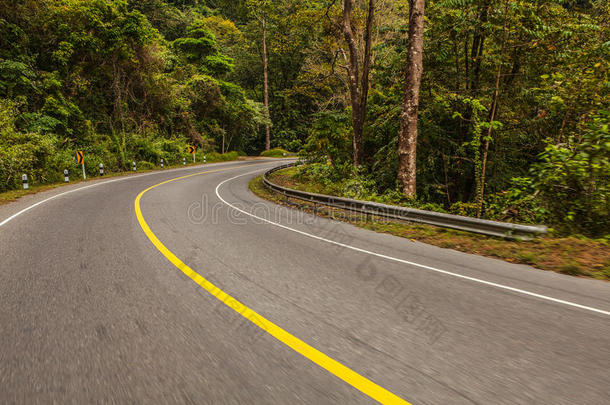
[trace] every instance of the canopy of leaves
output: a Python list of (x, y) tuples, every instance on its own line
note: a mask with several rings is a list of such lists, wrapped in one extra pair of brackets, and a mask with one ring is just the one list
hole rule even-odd
[[(350, 170), (351, 146), (346, 68), (347, 51), (341, 30), (341, 2), (292, 0), (0, 0), (0, 70), (1, 136), (0, 191), (18, 186), (20, 172), (44, 173), (61, 172), (76, 147), (118, 169), (134, 159), (154, 160), (164, 156), (180, 156), (176, 146), (196, 143), (207, 151), (235, 149), (258, 155), (264, 147), (264, 124), (272, 123), (272, 146), (304, 153), (345, 177), (351, 176), (372, 194), (396, 196), (397, 143), (407, 35), (408, 1), (401, 0), (378, 1), (373, 38), (371, 82), (364, 138), (365, 164), (358, 174)], [(484, 145), (489, 142), (485, 186), (484, 215), (492, 219), (548, 223), (561, 231), (603, 235), (607, 232), (608, 202), (607, 113), (610, 109), (608, 1), (494, 0), (429, 0), (427, 10), (418, 148), (418, 200), (461, 215), (474, 213), (475, 192), (480, 186)], [(269, 77), (270, 117), (260, 105), (263, 98), (262, 19), (266, 22)], [(359, 48), (363, 46), (362, 30), (366, 15), (366, 1), (354, 0), (353, 22)], [(490, 116), (497, 72), (500, 72), (497, 110), (493, 121)]]

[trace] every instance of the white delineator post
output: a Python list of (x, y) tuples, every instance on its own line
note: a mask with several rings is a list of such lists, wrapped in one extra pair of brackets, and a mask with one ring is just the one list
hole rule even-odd
[(163, 170), (164, 166), (164, 159), (161, 159), (161, 167)]
[(183, 165), (186, 165), (186, 158), (183, 158)]
[(87, 176), (86, 178), (86, 172), (85, 170), (84, 159), (83, 162), (81, 166), (82, 166), (83, 179), (86, 180)]
[(64, 171), (64, 180), (67, 184), (69, 181), (69, 172), (66, 168)]
[(100, 162), (99, 168), (99, 172), (100, 176), (103, 176), (104, 174), (104, 165), (101, 163)]
[(207, 159), (205, 154), (203, 157), (203, 162), (204, 164), (207, 163)]
[(23, 174), (22, 177), (23, 189), (28, 191), (29, 187), (27, 174)]
[(134, 160), (132, 163), (133, 167), (133, 168), (134, 173), (137, 169), (136, 167), (136, 163)]

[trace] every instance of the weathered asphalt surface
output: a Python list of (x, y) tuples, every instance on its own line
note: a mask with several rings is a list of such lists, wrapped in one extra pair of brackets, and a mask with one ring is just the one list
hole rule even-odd
[[(0, 227), (0, 403), (299, 403), (312, 404), (375, 403), (369, 397), (249, 324), (173, 266), (149, 241), (136, 219), (133, 200), (143, 190), (162, 181), (198, 171), (231, 168), (165, 184), (144, 194), (141, 206), (144, 217), (157, 237), (182, 261), (263, 316), (348, 367), (414, 404), (607, 404), (610, 397), (610, 316), (379, 258), (296, 233), (235, 212), (216, 197), (216, 185), (235, 176), (278, 165), (278, 161), (232, 163), (156, 173), (79, 190), (40, 205)], [(228, 203), (293, 228), (349, 245), (436, 268), (608, 311), (610, 307), (610, 283), (571, 277), (425, 245), (280, 208), (254, 196), (246, 187), (254, 172), (225, 183), (218, 191)], [(0, 208), (0, 221), (38, 201), (83, 185), (32, 195)]]

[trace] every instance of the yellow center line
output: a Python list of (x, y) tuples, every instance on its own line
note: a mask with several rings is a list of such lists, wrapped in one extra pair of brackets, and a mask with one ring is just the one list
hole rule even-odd
[(377, 401), (384, 404), (396, 404), (411, 405), (406, 401), (321, 352), (283, 329), (246, 306), (217, 287), (184, 263), (165, 246), (150, 229), (142, 214), (140, 202), (145, 193), (151, 190), (168, 183), (204, 174), (236, 169), (228, 168), (206, 171), (179, 177), (156, 184), (142, 191), (135, 200), (135, 212), (141, 228), (152, 243), (170, 262), (205, 290), (243, 317), (298, 353), (365, 394)]

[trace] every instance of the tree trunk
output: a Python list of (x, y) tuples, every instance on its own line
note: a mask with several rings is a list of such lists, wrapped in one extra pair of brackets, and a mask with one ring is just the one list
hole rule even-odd
[(358, 47), (352, 25), (351, 16), (353, 8), (353, 0), (343, 0), (343, 32), (349, 51), (349, 60), (347, 68), (348, 72), (348, 79), (350, 95), (350, 101), (352, 108), (353, 144), (353, 160), (354, 166), (360, 166), (363, 161), (363, 150), (362, 146), (364, 125), (366, 116), (366, 110), (369, 86), (372, 34), (375, 10), (375, 0), (369, 0), (368, 12), (364, 37), (365, 45), (362, 70), (362, 76), (360, 76), (359, 57)]
[(371, 51), (375, 10), (375, 0), (369, 0), (367, 19), (364, 35), (364, 39), (365, 45), (363, 63), (361, 82), (360, 100), (359, 105), (360, 109), (359, 114), (359, 121), (361, 126), (359, 130), (358, 161), (357, 165), (361, 165), (363, 160), (363, 152), (362, 141), (364, 126), (366, 119), (366, 111), (369, 88), (369, 81), (371, 61)]
[(263, 65), (264, 87), (264, 100), (266, 119), (265, 127), (266, 133), (266, 150), (270, 150), (271, 146), (270, 145), (271, 136), (270, 131), (270, 125), (269, 118), (270, 120), (269, 103), (268, 76), (268, 64), (267, 53), (266, 34), (267, 36), (266, 18), (264, 14), (262, 16), (262, 36), (263, 58)]
[(425, 0), (409, 0), (410, 7), (409, 14), (409, 27), (407, 53), (407, 61), (404, 94), (403, 98), (400, 130), (399, 134), (398, 151), (399, 164), (398, 171), (398, 181), (403, 192), (407, 196), (413, 198), (416, 194), (416, 159), (417, 155), (418, 117), (419, 97), (423, 64), (424, 18)]

